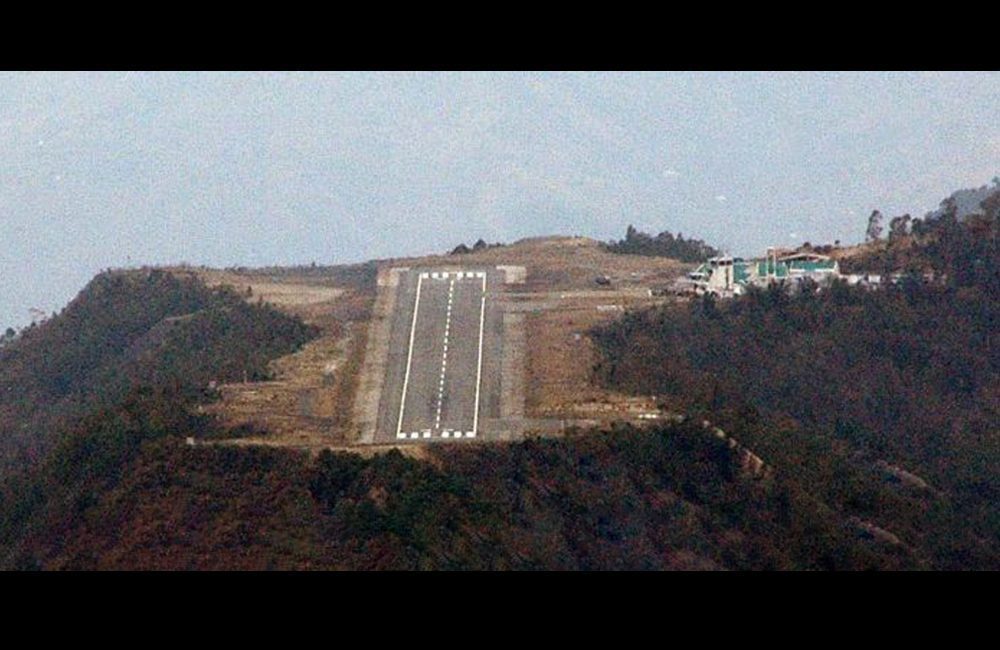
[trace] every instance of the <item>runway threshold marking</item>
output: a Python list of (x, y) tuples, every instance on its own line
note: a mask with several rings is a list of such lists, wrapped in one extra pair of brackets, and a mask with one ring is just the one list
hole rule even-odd
[[(438, 432), (439, 437), (444, 439), (455, 438), (453, 439), (468, 438), (472, 438), (476, 437), (476, 433), (472, 431), (453, 431), (449, 429), (444, 429)], [(435, 436), (434, 431), (430, 429), (426, 429), (422, 431), (406, 432), (400, 432), (396, 437), (400, 439), (420, 439), (418, 438), (428, 439)]]

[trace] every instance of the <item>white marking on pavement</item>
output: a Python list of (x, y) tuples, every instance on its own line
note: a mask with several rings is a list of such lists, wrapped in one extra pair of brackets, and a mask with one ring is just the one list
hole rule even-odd
[(447, 369), (447, 352), (451, 318), (452, 312), (452, 303), (455, 281), (453, 278), (449, 285), (448, 302), (443, 340), (443, 348), (438, 391), (435, 418), (435, 428), (440, 429), (441, 416), (443, 405), (443, 397), (445, 386), (445, 380)]
[[(418, 276), (404, 377), (397, 430), (397, 439), (427, 439), (433, 437), (435, 431), (439, 432), (441, 438), (476, 438), (478, 432), (483, 363), (483, 355), (485, 320), (485, 305), (488, 273), (479, 271), (438, 272), (422, 272)], [(454, 303), (455, 281), (464, 279), (482, 279), (480, 307), (479, 340), (477, 354), (477, 368), (472, 429), (464, 431), (442, 430), (443, 401), (447, 374), (447, 361), (450, 338), (450, 327)], [(415, 331), (422, 291), (422, 279), (450, 279), (448, 289), (437, 399), (433, 429), (411, 432), (402, 431), (412, 365)]]
[(474, 437), (478, 429), (478, 422), (480, 391), (482, 368), (483, 336), (486, 292), (486, 280), (485, 273), (480, 273), (479, 276), (482, 277), (482, 288), (481, 307), (479, 331), (479, 340), (477, 370), (476, 386), (472, 432), (470, 437)]
[(409, 346), (407, 358), (407, 362), (401, 396), (398, 424), (397, 425), (397, 438), (401, 432), (405, 407), (406, 396), (412, 361), (413, 345), (419, 305), (422, 282), (424, 274), (421, 274), (418, 278), (414, 308), (409, 341)]

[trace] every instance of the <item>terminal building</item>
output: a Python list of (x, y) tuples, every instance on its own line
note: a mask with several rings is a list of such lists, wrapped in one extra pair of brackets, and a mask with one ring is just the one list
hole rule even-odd
[(775, 284), (793, 286), (807, 279), (811, 280), (822, 286), (842, 277), (838, 261), (827, 256), (811, 252), (799, 252), (787, 255), (779, 255), (776, 249), (769, 249), (764, 257), (748, 260), (726, 256), (713, 257), (688, 274), (688, 290), (700, 295), (709, 294), (724, 297), (743, 294), (749, 286), (765, 287)]

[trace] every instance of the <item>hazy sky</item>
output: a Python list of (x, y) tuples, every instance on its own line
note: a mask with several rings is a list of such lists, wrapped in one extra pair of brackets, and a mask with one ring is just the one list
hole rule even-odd
[(682, 231), (738, 254), (755, 254), (771, 244), (860, 240), (869, 211), (922, 215), (955, 189), (983, 185), (1000, 173), (1000, 73), (690, 73), (0, 73), (0, 328), (29, 322), (29, 308), (57, 311), (104, 267), (183, 262), (216, 266), (346, 262), (447, 250), (464, 241), (508, 241), (541, 234), (579, 234), (601, 239), (620, 238), (629, 222), (646, 231)]

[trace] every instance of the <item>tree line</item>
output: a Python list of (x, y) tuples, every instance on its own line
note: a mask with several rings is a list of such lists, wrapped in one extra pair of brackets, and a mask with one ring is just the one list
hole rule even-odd
[(666, 257), (689, 263), (703, 262), (709, 258), (719, 255), (719, 251), (698, 239), (685, 239), (681, 232), (674, 236), (670, 231), (664, 231), (654, 236), (637, 230), (634, 226), (628, 225), (624, 239), (606, 244), (605, 248), (611, 253)]

